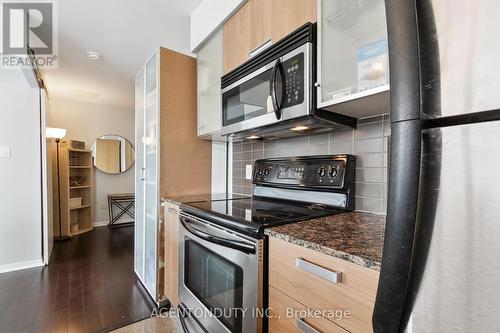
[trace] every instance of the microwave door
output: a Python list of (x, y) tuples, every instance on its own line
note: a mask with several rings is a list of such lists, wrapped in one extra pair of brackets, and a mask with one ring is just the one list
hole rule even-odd
[(311, 67), (312, 43), (305, 43), (281, 57), (270, 62), (264, 66), (222, 89), (223, 124), (222, 135), (237, 133), (279, 123), (284, 120), (294, 119), (310, 115), (313, 108), (311, 101), (312, 80), (313, 80)]
[(244, 119), (249, 119), (255, 116), (258, 116), (267, 113), (266, 104), (267, 96), (269, 93), (269, 81), (267, 78), (267, 72), (264, 72), (265, 75), (260, 78), (258, 77), (247, 84), (243, 84), (240, 90), (239, 103), (242, 107), (242, 112)]
[(271, 124), (278, 121), (275, 115), (271, 100), (271, 81), (275, 62), (272, 62), (253, 73), (243, 78), (222, 90), (223, 122), (223, 135), (237, 132)]
[(244, 79), (245, 81), (240, 83), (233, 88), (223, 93), (223, 104), (225, 115), (225, 124), (231, 124), (247, 120), (267, 114), (267, 100), (270, 94), (272, 67), (263, 72), (253, 77)]

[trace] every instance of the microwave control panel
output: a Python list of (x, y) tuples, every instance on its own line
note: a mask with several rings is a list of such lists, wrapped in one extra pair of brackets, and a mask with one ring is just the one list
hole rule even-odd
[(283, 103), (282, 108), (285, 108), (303, 103), (304, 99), (304, 81), (304, 53), (300, 53), (282, 62), (282, 68), (284, 72), (285, 82), (285, 88), (284, 90), (285, 94), (283, 98)]
[(254, 184), (280, 185), (290, 187), (309, 187), (313, 188), (318, 187), (322, 188), (343, 189), (346, 184), (350, 182), (349, 177), (353, 177), (354, 167), (354, 157), (350, 155), (334, 155), (328, 157), (322, 156), (318, 158), (273, 159), (263, 160), (259, 160), (255, 162), (253, 181)]

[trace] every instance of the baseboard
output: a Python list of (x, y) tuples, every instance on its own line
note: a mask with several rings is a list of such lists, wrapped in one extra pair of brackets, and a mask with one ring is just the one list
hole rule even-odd
[(32, 268), (45, 266), (42, 260), (40, 259), (36, 259), (38, 260), (33, 260), (21, 262), (14, 263), (10, 264), (0, 265), (0, 273), (5, 273), (15, 271)]
[[(99, 227), (106, 226), (110, 223), (109, 222), (108, 220), (104, 221), (98, 221), (93, 223), (94, 228), (95, 227)], [(134, 222), (134, 219), (130, 219), (132, 218), (128, 219), (122, 219), (117, 222), (114, 223), (116, 224), (127, 223)]]

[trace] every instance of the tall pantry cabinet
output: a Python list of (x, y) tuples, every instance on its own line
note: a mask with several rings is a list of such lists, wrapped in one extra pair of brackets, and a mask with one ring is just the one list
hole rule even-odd
[(135, 89), (135, 139), (136, 155), (135, 194), (136, 198), (135, 209), (136, 215), (135, 228), (134, 267), (137, 275), (151, 296), (158, 304), (165, 299), (163, 277), (169, 264), (165, 262), (163, 247), (163, 221), (160, 211), (161, 198), (183, 195), (211, 193), (211, 142), (197, 138), (197, 98), (196, 59), (186, 55), (160, 47), (146, 63), (136, 76)]

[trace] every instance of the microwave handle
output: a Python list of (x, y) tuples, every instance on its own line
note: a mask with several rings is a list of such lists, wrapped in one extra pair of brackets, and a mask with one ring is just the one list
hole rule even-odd
[[(280, 59), (278, 58), (273, 68), (271, 78), (271, 98), (275, 114), (278, 121), (281, 117), (281, 108), (285, 93), (285, 80), (284, 73)], [(277, 80), (279, 74), (282, 83), (281, 88), (282, 90), (281, 95), (281, 99), (282, 100), (278, 101), (277, 94)]]
[(235, 240), (228, 239), (213, 235), (211, 235), (192, 226), (188, 219), (184, 216), (180, 216), (179, 219), (182, 225), (187, 231), (196, 236), (209, 242), (240, 251), (249, 254), (255, 254), (256, 252), (255, 246), (242, 242)]

